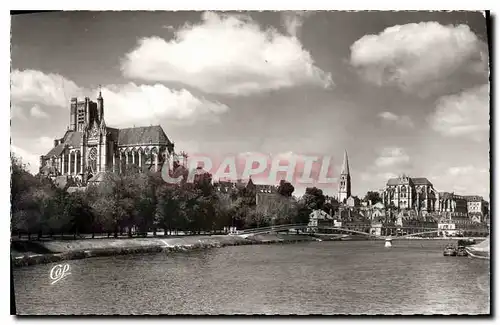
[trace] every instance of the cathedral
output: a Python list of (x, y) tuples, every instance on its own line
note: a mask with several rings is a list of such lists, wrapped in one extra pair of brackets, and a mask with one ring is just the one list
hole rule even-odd
[(421, 177), (417, 178), (411, 178), (404, 175), (398, 178), (392, 178), (388, 180), (386, 187), (382, 194), (382, 199), (384, 204), (389, 205), (392, 203), (397, 209), (413, 209), (425, 213), (437, 211), (439, 208), (439, 193), (434, 188), (432, 183), (426, 178)]
[(54, 146), (47, 154), (40, 157), (40, 174), (48, 176), (69, 176), (84, 186), (88, 182), (103, 180), (103, 173), (110, 172), (120, 173), (125, 170), (125, 166), (132, 164), (137, 166), (141, 170), (160, 171), (163, 164), (167, 164), (171, 168), (175, 156), (173, 143), (169, 140), (161, 126), (157, 125), (119, 129), (106, 126), (104, 115), (104, 101), (100, 91), (96, 102), (91, 101), (87, 96), (82, 102), (76, 98), (72, 98), (70, 104), (70, 121), (69, 126), (63, 137), (54, 140)]

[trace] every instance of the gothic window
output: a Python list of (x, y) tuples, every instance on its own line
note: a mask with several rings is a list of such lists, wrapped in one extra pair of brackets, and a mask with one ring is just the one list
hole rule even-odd
[(152, 163), (151, 154), (149, 152), (145, 152), (144, 155), (144, 166), (148, 169), (150, 169)]
[(128, 152), (120, 152), (120, 159), (121, 171), (125, 171), (127, 163), (127, 157)]
[(63, 166), (63, 174), (67, 173), (69, 169), (68, 170), (69, 164), (68, 160), (69, 156), (68, 154), (67, 156), (66, 152), (64, 155), (63, 153), (63, 161), (64, 159)]
[(97, 170), (97, 149), (94, 147), (90, 149), (89, 154), (89, 166), (92, 172), (95, 173)]
[(76, 156), (77, 172), (78, 173), (80, 173), (81, 167), (81, 155), (80, 151), (77, 151)]
[(134, 151), (134, 160), (133, 160), (135, 165), (138, 166), (139, 166), (139, 153), (138, 151)]

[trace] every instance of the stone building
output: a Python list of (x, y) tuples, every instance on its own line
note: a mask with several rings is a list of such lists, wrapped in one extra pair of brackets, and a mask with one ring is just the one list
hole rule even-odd
[(439, 192), (439, 198), (438, 202), (437, 211), (442, 212), (450, 212), (451, 218), (468, 218), (468, 213), (467, 209), (468, 205), (467, 200), (465, 196), (458, 195), (454, 193), (444, 192)]
[(228, 193), (234, 189), (242, 189), (246, 187), (250, 189), (256, 193), (265, 193), (272, 194), (277, 193), (279, 187), (274, 185), (260, 184), (254, 184), (251, 178), (246, 184), (243, 180), (240, 179), (236, 181), (226, 180), (219, 180), (214, 182), (214, 187), (216, 191), (224, 193)]
[(105, 124), (104, 112), (105, 114), (104, 101), (100, 91), (96, 102), (91, 101), (87, 96), (82, 102), (76, 98), (72, 98), (70, 104), (70, 124), (63, 137), (54, 140), (54, 146), (47, 154), (40, 157), (40, 174), (50, 176), (59, 176), (63, 175), (70, 176), (84, 185), (89, 181), (102, 179), (102, 173), (113, 171), (118, 173), (124, 171), (126, 165), (133, 164), (144, 170), (160, 171), (165, 162), (171, 167), (175, 158), (174, 145), (167, 137), (160, 125), (125, 128), (121, 129), (109, 127)]
[(470, 218), (475, 220), (477, 222), (484, 222), (489, 215), (489, 206), (488, 202), (484, 200), (482, 196), (465, 196), (467, 203), (467, 212)]
[(392, 178), (387, 181), (386, 188), (381, 192), (384, 205), (389, 205), (393, 204), (396, 209), (413, 209), (422, 213), (428, 213), (436, 210), (439, 198), (438, 192), (434, 188), (432, 183), (426, 178), (421, 177), (417, 178), (412, 178), (404, 175), (398, 178)]

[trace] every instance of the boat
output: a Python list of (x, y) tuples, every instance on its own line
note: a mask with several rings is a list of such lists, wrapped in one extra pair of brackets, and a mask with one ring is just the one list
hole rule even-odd
[(458, 240), (458, 241), (457, 245), (460, 246), (467, 247), (465, 246), (470, 246), (476, 244), (476, 242), (475, 240), (471, 238), (466, 238), (468, 239), (462, 239)]
[(467, 251), (468, 255), (474, 258), (485, 259), (490, 259), (490, 237), (488, 236), (485, 240), (477, 244), (465, 247), (466, 252)]
[(385, 247), (388, 248), (392, 247), (392, 239), (390, 238), (386, 238), (385, 243)]
[(468, 256), (468, 254), (465, 248), (465, 246), (458, 246), (456, 256)]
[(443, 255), (446, 256), (455, 256), (457, 255), (457, 251), (453, 245), (447, 245), (444, 250)]

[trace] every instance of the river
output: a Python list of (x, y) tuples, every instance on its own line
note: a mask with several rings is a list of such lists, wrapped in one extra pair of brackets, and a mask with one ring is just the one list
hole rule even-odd
[(239, 246), (171, 254), (132, 255), (68, 261), (71, 273), (53, 285), (48, 275), (54, 264), (32, 266), (13, 269), (17, 314), (262, 314), (488, 314), (490, 310), (490, 273), (489, 261), (460, 257), (444, 257), (442, 252), (446, 242), (441, 240), (402, 240), (393, 242), (393, 248), (383, 248), (383, 241), (313, 242), (296, 244)]

